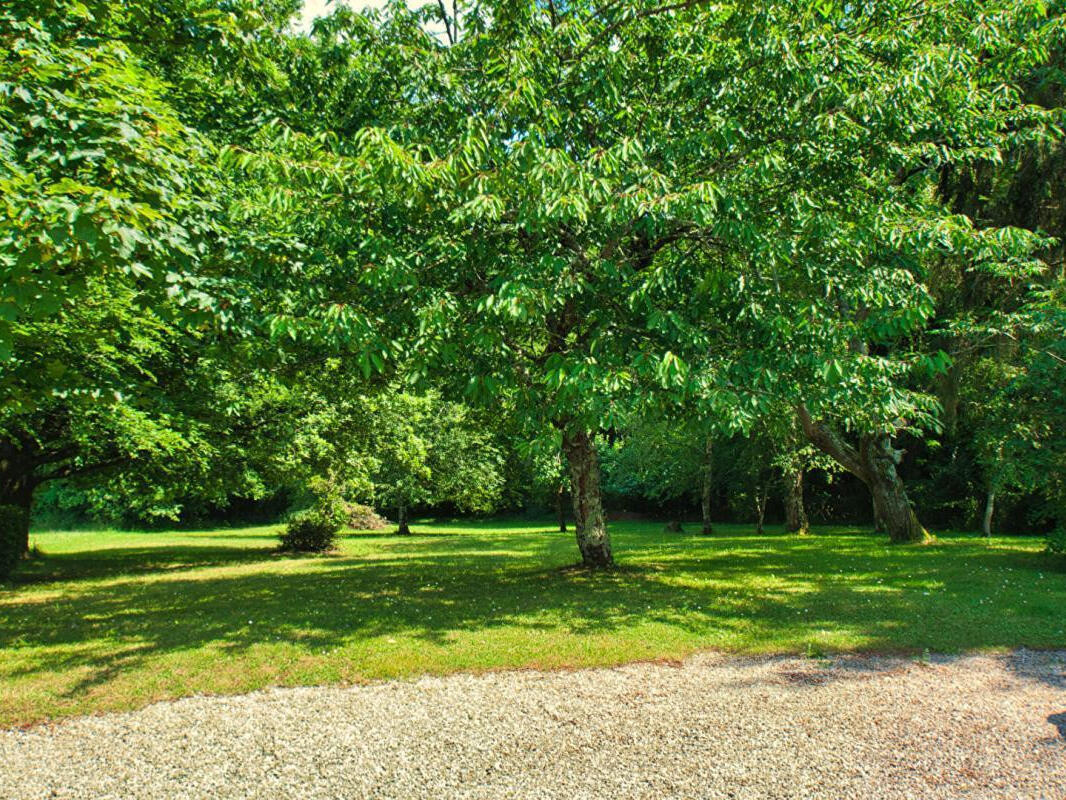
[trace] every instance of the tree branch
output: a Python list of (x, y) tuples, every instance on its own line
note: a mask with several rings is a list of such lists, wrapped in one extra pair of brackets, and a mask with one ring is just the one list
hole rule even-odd
[(838, 433), (825, 423), (813, 419), (805, 404), (801, 403), (797, 408), (797, 414), (802, 427), (811, 443), (835, 460), (839, 464), (864, 482), (868, 482), (868, 475), (863, 466), (861, 457), (858, 451), (846, 442)]
[(610, 36), (624, 26), (638, 20), (652, 17), (662, 14), (685, 9), (710, 2), (710, 0), (684, 0), (678, 2), (659, 7), (643, 9), (631, 15), (617, 20), (605, 28), (590, 41), (586, 45), (577, 56), (576, 61), (580, 61), (600, 39)]
[(444, 0), (438, 0), (438, 5), (442, 21), (448, 38), (449, 44), (454, 45), (455, 41)]

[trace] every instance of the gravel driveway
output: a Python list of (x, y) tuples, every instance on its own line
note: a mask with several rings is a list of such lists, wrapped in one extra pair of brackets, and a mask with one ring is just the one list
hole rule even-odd
[(859, 657), (823, 661), (775, 658), (741, 659), (702, 654), (678, 666), (639, 664), (621, 668), (548, 673), (522, 671), (393, 682), (363, 687), (271, 690), (238, 697), (185, 699), (125, 714), (83, 718), (26, 731), (0, 731), (0, 798), (15, 798), (607, 798), (1066, 798), (1066, 653), (1022, 652), (1006, 656), (935, 658), (928, 665), (911, 660)]

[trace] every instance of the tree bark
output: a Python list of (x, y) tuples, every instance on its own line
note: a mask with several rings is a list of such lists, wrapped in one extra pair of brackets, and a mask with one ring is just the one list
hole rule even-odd
[(923, 542), (929, 539), (928, 533), (920, 523), (908, 499), (905, 488), (896, 468), (899, 458), (899, 452), (892, 448), (890, 439), (886, 436), (865, 436), (861, 448), (869, 479), (867, 483), (873, 497), (875, 512), (893, 542), (898, 543)]
[(25, 513), (26, 525), (21, 534), (21, 548), (23, 557), (29, 554), (29, 522), (35, 491), (40, 481), (33, 476), (31, 464), (23, 463), (16, 452), (4, 447), (4, 452), (0, 459), (0, 505), (11, 505), (21, 508)]
[(871, 491), (873, 525), (875, 532), (882, 533), (888, 533), (888, 526), (884, 515), (879, 505), (877, 495)]
[(805, 406), (799, 405), (798, 415), (805, 433), (813, 444), (866, 484), (872, 495), (875, 524), (885, 529), (894, 543), (924, 542), (930, 538), (911, 507), (904, 485), (896, 469), (901, 454), (892, 447), (890, 438), (885, 435), (863, 435), (857, 449), (844, 440), (840, 434), (824, 422), (814, 420)]
[(706, 438), (702, 475), (701, 497), (702, 531), (704, 535), (713, 535), (713, 525), (711, 520), (712, 506), (713, 460), (713, 439), (709, 434)]
[(993, 488), (987, 489), (985, 508), (982, 524), (982, 533), (987, 537), (991, 537), (992, 533), (992, 525), (994, 513), (994, 507), (996, 494)]
[(803, 490), (804, 470), (801, 468), (797, 468), (785, 477), (787, 482), (785, 502), (786, 520), (786, 531), (804, 536), (809, 533), (809, 522), (805, 511)]
[(397, 534), (402, 535), (410, 535), (411, 531), (409, 525), (408, 512), (408, 508), (405, 501), (400, 501), (398, 508), (398, 525)]
[(560, 480), (556, 494), (556, 507), (559, 531), (565, 533), (567, 530), (565, 501), (564, 503), (565, 487), (565, 483)]
[(756, 523), (756, 535), (764, 535), (764, 528), (766, 501), (766, 493), (763, 487), (756, 487), (754, 497), (755, 501)]
[(584, 431), (568, 431), (563, 433), (563, 449), (570, 470), (576, 537), (584, 566), (592, 568), (607, 567), (613, 565), (610, 539), (603, 510), (600, 483), (600, 466), (592, 437)]

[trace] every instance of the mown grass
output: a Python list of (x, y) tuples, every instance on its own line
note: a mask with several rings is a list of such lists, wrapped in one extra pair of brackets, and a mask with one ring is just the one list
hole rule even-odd
[(621, 522), (612, 526), (619, 569), (594, 575), (571, 567), (577, 556), (572, 534), (559, 534), (543, 523), (421, 524), (412, 538), (354, 533), (344, 536), (335, 555), (296, 557), (274, 553), (276, 527), (197, 532), (44, 532), (32, 536), (44, 555), (28, 564), (15, 583), (0, 587), (0, 726), (23, 724), (72, 715), (137, 707), (153, 701), (199, 693), (237, 693), (268, 686), (351, 682), (462, 670), (607, 665), (642, 659), (674, 659), (707, 648), (741, 653), (867, 651), (917, 652), (1066, 647), (1066, 568), (1041, 552), (1041, 541), (943, 534), (929, 547), (898, 547), (864, 531), (836, 528), (803, 539), (775, 533), (756, 537), (744, 526), (721, 526), (716, 536), (664, 534), (660, 525)]

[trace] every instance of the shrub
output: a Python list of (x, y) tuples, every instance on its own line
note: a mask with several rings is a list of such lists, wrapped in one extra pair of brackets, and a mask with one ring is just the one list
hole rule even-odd
[(357, 530), (382, 530), (390, 526), (388, 521), (368, 506), (356, 503), (344, 503), (345, 526)]
[(290, 519), (284, 532), (280, 537), (282, 550), (290, 552), (324, 552), (333, 548), (338, 533), (342, 526), (342, 519), (330, 508), (315, 507), (294, 514)]
[(1058, 555), (1066, 555), (1066, 526), (1061, 526), (1049, 533), (1047, 539), (1048, 543), (1047, 548), (1050, 553)]
[(19, 562), (26, 553), (28, 548), (29, 514), (25, 509), (17, 506), (3, 505), (0, 509), (0, 580), (6, 579), (13, 573)]

